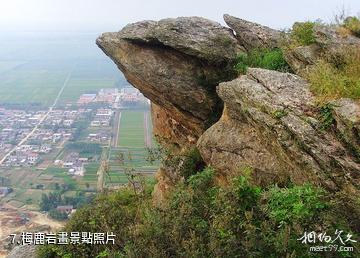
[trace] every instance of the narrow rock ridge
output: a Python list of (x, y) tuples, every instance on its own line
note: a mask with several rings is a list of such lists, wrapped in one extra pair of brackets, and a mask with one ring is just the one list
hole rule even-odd
[(282, 34), (280, 31), (255, 23), (244, 20), (227, 14), (226, 13), (223, 17), (227, 25), (235, 32), (235, 36), (237, 39), (239, 44), (244, 47), (248, 51), (258, 48), (275, 48), (279, 46), (281, 39)]

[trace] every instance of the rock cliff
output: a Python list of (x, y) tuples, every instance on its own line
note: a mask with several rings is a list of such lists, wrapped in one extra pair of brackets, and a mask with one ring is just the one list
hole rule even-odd
[[(311, 182), (332, 191), (339, 190), (346, 188), (355, 191), (359, 186), (359, 179), (360, 163), (357, 155), (347, 148), (347, 144), (341, 135), (348, 135), (349, 142), (356, 143), (355, 148), (359, 148), (359, 142), (351, 140), (359, 137), (352, 133), (358, 127), (360, 120), (360, 107), (350, 100), (345, 100), (338, 104), (334, 112), (342, 114), (336, 117), (337, 132), (322, 131), (319, 119), (319, 113), (307, 83), (300, 76), (255, 68), (249, 70), (247, 74), (229, 82), (221, 83), (218, 88), (218, 94), (225, 103), (225, 107), (222, 118), (202, 135), (198, 142), (198, 147), (206, 163), (211, 165), (221, 172), (223, 176), (240, 174), (244, 168), (251, 167), (253, 171), (252, 177), (255, 183), (265, 186), (276, 183), (285, 185), (288, 181), (298, 184), (306, 182)], [(345, 124), (352, 125), (347, 130)]]
[(222, 103), (216, 93), (216, 85), (222, 81), (226, 81), (235, 77), (232, 67), (237, 54), (240, 49), (231, 31), (217, 23), (198, 17), (167, 19), (158, 22), (152, 21), (146, 21), (128, 25), (119, 32), (115, 33), (105, 33), (97, 39), (97, 44), (118, 66), (129, 82), (141, 91), (154, 104), (152, 108), (154, 116), (155, 133), (164, 144), (174, 144), (178, 146), (193, 144), (209, 125), (218, 119), (222, 109)]
[[(216, 169), (220, 183), (225, 183), (230, 175), (240, 174), (247, 168), (252, 168), (252, 181), (261, 185), (311, 182), (333, 191), (345, 190), (359, 193), (360, 162), (360, 107), (357, 101), (346, 99), (338, 100), (330, 111), (333, 125), (333, 130), (323, 130), (321, 112), (316, 104), (307, 82), (298, 75), (254, 68), (248, 70), (248, 74), (238, 77), (233, 70), (233, 65), (238, 54), (257, 48), (271, 48), (279, 46), (281, 39), (281, 32), (225, 14), (224, 19), (231, 29), (224, 27), (217, 23), (198, 17), (185, 17), (155, 21), (144, 21), (128, 25), (117, 33), (105, 33), (97, 39), (97, 44), (116, 64), (130, 82), (152, 101), (152, 112), (155, 134), (162, 145), (173, 146), (172, 150), (179, 153), (193, 146), (197, 146), (205, 162)], [(298, 48), (287, 53), (287, 61), (296, 73), (314, 62), (324, 48), (333, 49), (342, 44), (356, 44), (360, 40), (352, 36), (340, 38), (330, 29), (319, 28), (315, 29), (317, 43), (303, 48)], [(170, 173), (166, 167), (161, 167), (157, 177), (159, 181), (155, 193), (155, 198), (160, 199), (164, 198), (164, 193), (181, 177)]]

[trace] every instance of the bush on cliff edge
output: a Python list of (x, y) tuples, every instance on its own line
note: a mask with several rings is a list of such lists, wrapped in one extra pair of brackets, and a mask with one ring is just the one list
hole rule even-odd
[(278, 71), (285, 72), (289, 72), (290, 68), (286, 62), (283, 55), (283, 50), (276, 48), (274, 49), (254, 49), (250, 51), (246, 54), (242, 53), (238, 55), (234, 68), (238, 73), (242, 74), (246, 74), (248, 67), (261, 68)]

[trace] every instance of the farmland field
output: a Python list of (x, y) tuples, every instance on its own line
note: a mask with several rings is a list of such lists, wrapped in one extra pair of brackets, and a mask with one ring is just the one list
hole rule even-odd
[(145, 147), (144, 136), (144, 111), (126, 110), (121, 112), (121, 116), (118, 137), (118, 146), (127, 147)]
[[(101, 88), (114, 87), (115, 83), (120, 86), (125, 84), (125, 80), (114, 64), (108, 60), (94, 42), (97, 36), (96, 34), (71, 35), (71, 34), (61, 35), (61, 38), (56, 38), (52, 35), (39, 35), (24, 35), (22, 39), (15, 35), (10, 36), (3, 40), (0, 50), (0, 104), (35, 104), (47, 107), (53, 102), (64, 83), (68, 75), (71, 73), (70, 79), (64, 90), (63, 95), (60, 99), (60, 104), (68, 103), (70, 101), (76, 101), (81, 94), (95, 92)], [(26, 47), (23, 46), (26, 41)]]
[(42, 104), (47, 106), (54, 101), (67, 76), (67, 73), (63, 71), (51, 71), (53, 72), (39, 70), (35, 71), (30, 70), (28, 71), (14, 69), (4, 73), (0, 77), (0, 102), (3, 103), (22, 103), (20, 104), (31, 103)]

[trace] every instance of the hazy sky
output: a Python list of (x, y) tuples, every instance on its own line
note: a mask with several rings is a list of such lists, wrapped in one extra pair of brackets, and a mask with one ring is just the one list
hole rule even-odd
[(360, 12), (360, 0), (215, 0), (147, 0), (60, 0), (0, 0), (0, 30), (12, 31), (17, 30), (26, 31), (49, 30), (54, 31), (59, 30), (63, 31), (82, 30), (90, 31), (111, 30), (116, 30), (127, 23), (147, 19), (159, 19), (168, 17), (189, 16), (193, 15), (206, 17), (222, 23), (222, 15), (226, 13), (277, 28), (290, 27), (294, 21), (321, 19), (328, 21), (343, 7), (351, 14), (356, 14)]

